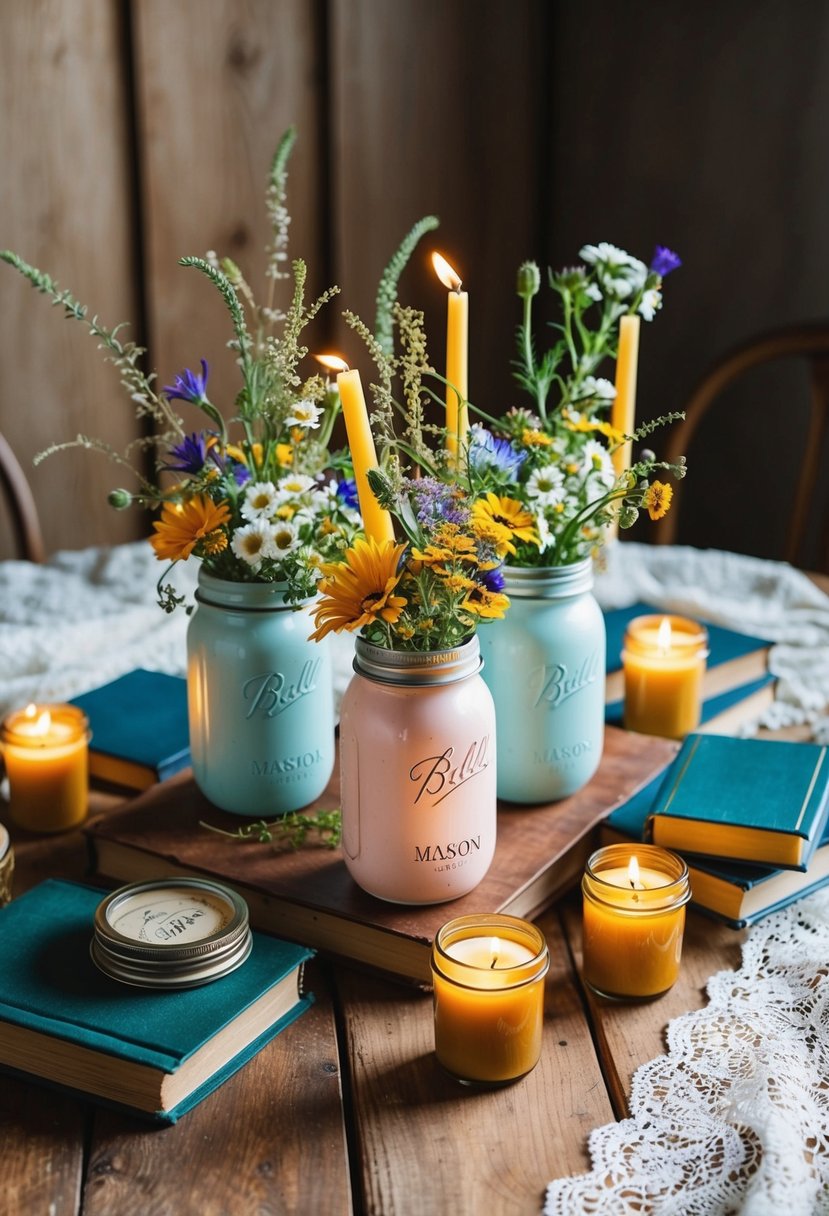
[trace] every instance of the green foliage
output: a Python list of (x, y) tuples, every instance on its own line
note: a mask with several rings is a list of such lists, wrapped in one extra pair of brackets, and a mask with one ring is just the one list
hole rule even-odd
[(309, 842), (333, 850), (340, 845), (342, 833), (342, 817), (339, 808), (328, 811), (320, 811), (313, 815), (306, 815), (300, 812), (291, 812), (273, 821), (259, 820), (244, 824), (232, 832), (216, 827), (205, 822), (200, 822), (201, 827), (231, 839), (242, 842), (272, 843), (277, 848), (296, 850)]
[(399, 280), (422, 236), (438, 227), (440, 221), (434, 216), (426, 216), (419, 219), (404, 238), (383, 272), (379, 284), (376, 299), (375, 336), (380, 347), (387, 356), (392, 356), (394, 352), (394, 308), (397, 301)]

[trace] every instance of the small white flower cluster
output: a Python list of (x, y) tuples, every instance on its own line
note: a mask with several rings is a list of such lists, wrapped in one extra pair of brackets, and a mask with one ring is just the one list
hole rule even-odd
[(246, 485), (241, 504), (241, 515), (248, 522), (233, 533), (231, 548), (236, 557), (257, 571), (265, 560), (279, 561), (307, 546), (310, 554), (313, 531), (319, 521), (335, 513), (356, 523), (360, 520), (358, 513), (338, 499), (336, 483), (322, 483), (322, 474), (316, 478), (302, 474), (288, 474), (275, 483), (266, 480)]
[(662, 304), (661, 292), (658, 286), (646, 286), (650, 276), (648, 268), (642, 261), (618, 247), (607, 242), (601, 242), (595, 245), (585, 245), (580, 251), (580, 257), (587, 263), (595, 267), (596, 277), (602, 293), (595, 293), (596, 284), (589, 284), (588, 293), (594, 299), (602, 299), (601, 294), (620, 302), (628, 300), (632, 296), (642, 296), (636, 309), (646, 322), (650, 322)]
[[(524, 489), (528, 509), (533, 515), (540, 542), (539, 548), (542, 553), (553, 544), (562, 521), (571, 519), (587, 506), (589, 502), (601, 497), (614, 486), (616, 477), (612, 459), (606, 447), (594, 439), (572, 435), (555, 437), (545, 451), (554, 459), (549, 463), (535, 468), (527, 479)], [(571, 411), (570, 419), (577, 422), (581, 416)]]

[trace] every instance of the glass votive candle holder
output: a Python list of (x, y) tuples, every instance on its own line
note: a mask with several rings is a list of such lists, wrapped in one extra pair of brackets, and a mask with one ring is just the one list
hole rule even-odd
[(4, 825), (0, 824), (0, 907), (4, 906), (12, 900), (12, 885), (14, 870), (14, 854), (8, 832)]
[(691, 896), (687, 864), (678, 855), (655, 846), (638, 844), (613, 844), (591, 854), (582, 879), (583, 905), (583, 976), (586, 984), (598, 995), (619, 1000), (651, 999), (662, 995), (674, 985), (679, 972), (685, 920), (685, 907)]
[(513, 1082), (533, 1070), (540, 1056), (543, 1023), (544, 981), (549, 965), (549, 953), (543, 933), (533, 924), (511, 916), (491, 914), (459, 917), (445, 924), (436, 935), (431, 956), (434, 991), (435, 1048), (438, 1061), (449, 1074), (464, 1084), (495, 1087)]
[(88, 746), (90, 735), (87, 716), (75, 706), (54, 704), (42, 706), (33, 705), (6, 715), (0, 727), (0, 747), (9, 784), (9, 815), (17, 825), (34, 832), (56, 832), (76, 826), (85, 819), (88, 808)]
[(623, 721), (626, 729), (658, 736), (679, 739), (696, 729), (700, 722), (703, 684), (708, 654), (708, 635), (705, 627), (691, 620), (671, 615), (650, 615), (636, 618), (629, 623), (625, 634), (622, 655), (624, 675), (624, 702)]

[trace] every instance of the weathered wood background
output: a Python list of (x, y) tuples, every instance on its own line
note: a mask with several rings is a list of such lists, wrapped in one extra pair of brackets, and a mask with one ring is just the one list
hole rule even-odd
[[(584, 241), (610, 240), (648, 258), (655, 241), (677, 248), (686, 264), (666, 285), (666, 309), (643, 334), (640, 369), (640, 417), (680, 407), (698, 375), (727, 346), (766, 326), (827, 316), (829, 233), (824, 206), (829, 180), (825, 133), (829, 112), (829, 6), (819, 0), (735, 0), (701, 14), (682, 0), (574, 3), (539, 0), (0, 0), (0, 243), (47, 270), (108, 323), (130, 319), (163, 383), (204, 356), (212, 363), (214, 400), (229, 399), (235, 389), (225, 313), (209, 284), (176, 259), (211, 249), (234, 257), (256, 283), (266, 236), (263, 189), (275, 141), (291, 122), (300, 130), (289, 181), (293, 254), (307, 258), (313, 290), (335, 282), (343, 288), (316, 337), (364, 360), (338, 315), (344, 305), (372, 319), (377, 277), (405, 231), (426, 212), (441, 217), (434, 243), (459, 267), (472, 298), (470, 396), (495, 413), (517, 401), (509, 372), (515, 322), (514, 270), (525, 256), (555, 266), (573, 262)], [(58, 455), (32, 470), (32, 455), (50, 443), (86, 432), (121, 447), (139, 431), (116, 376), (79, 325), (67, 324), (8, 267), (0, 266), (0, 425), (31, 477), (50, 552), (148, 533), (146, 515), (110, 511), (105, 493), (122, 479), (104, 459), (86, 452)], [(700, 436), (687, 485), (685, 540), (772, 553), (777, 542), (772, 491), (796, 467), (795, 438), (802, 424), (788, 398), (797, 385), (776, 381), (770, 399), (758, 389), (729, 409), (727, 423)], [(405, 274), (401, 295), (426, 313), (435, 363), (442, 365), (444, 292), (429, 269), (425, 245)], [(0, 503), (0, 557), (12, 552), (5, 510)], [(749, 531), (738, 532), (739, 514), (749, 515)]]

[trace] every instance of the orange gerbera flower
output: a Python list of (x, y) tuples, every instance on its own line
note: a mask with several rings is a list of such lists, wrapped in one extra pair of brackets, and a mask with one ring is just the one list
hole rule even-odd
[(673, 495), (673, 488), (669, 485), (655, 480), (648, 488), (643, 497), (643, 504), (647, 510), (651, 520), (658, 520), (666, 515), (670, 507)]
[[(230, 511), (227, 502), (215, 503), (208, 495), (198, 495), (181, 502), (164, 502), (162, 509), (161, 518), (154, 523), (155, 535), (149, 538), (158, 560), (176, 561), (188, 558), (200, 542), (227, 524), (230, 519)], [(216, 537), (211, 539), (212, 552), (216, 552)]]
[(406, 546), (389, 541), (379, 544), (376, 540), (357, 538), (353, 547), (347, 550), (344, 563), (324, 563), (321, 568), (324, 576), (319, 586), (321, 597), (314, 611), (316, 630), (310, 636), (312, 640), (319, 640), (331, 632), (354, 631), (379, 619), (394, 624), (407, 604), (406, 598), (392, 594), (400, 579), (399, 562)]

